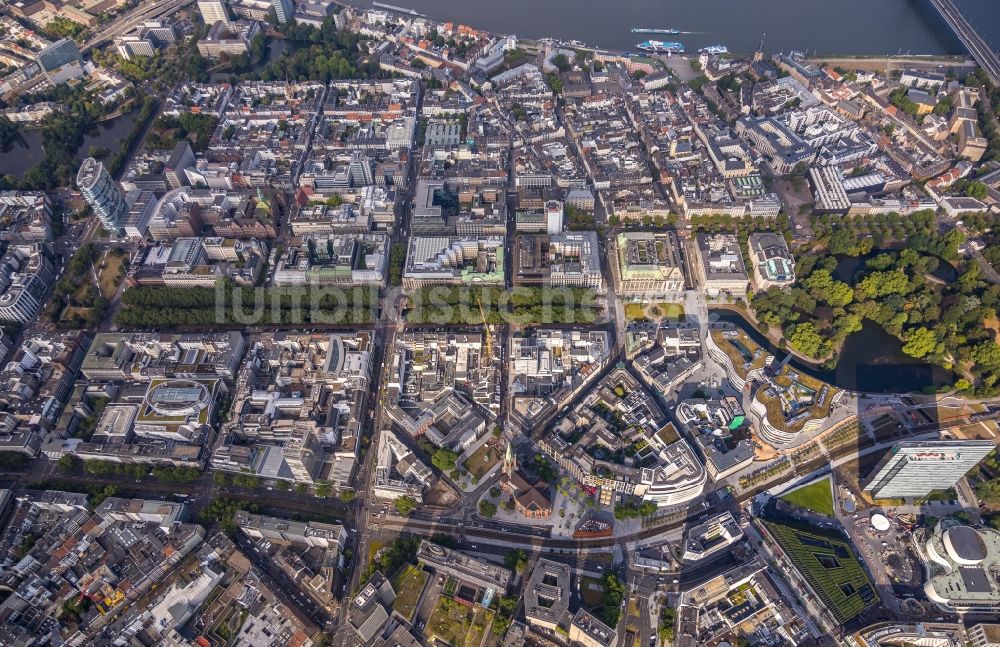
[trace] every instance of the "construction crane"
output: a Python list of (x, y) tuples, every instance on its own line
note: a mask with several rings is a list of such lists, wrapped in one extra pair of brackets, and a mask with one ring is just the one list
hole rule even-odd
[(481, 295), (477, 295), (477, 301), (483, 323), (486, 346), (486, 361), (491, 362), (493, 361), (492, 343), (492, 336), (481, 301)]

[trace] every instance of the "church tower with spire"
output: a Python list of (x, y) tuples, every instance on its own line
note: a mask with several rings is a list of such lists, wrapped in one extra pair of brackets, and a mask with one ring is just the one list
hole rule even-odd
[(517, 470), (517, 462), (516, 455), (514, 451), (512, 443), (508, 439), (506, 446), (503, 464), (503, 474), (509, 477), (511, 475)]

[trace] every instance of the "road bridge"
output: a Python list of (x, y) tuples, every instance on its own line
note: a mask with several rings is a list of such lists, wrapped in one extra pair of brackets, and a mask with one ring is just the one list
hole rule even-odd
[(930, 0), (931, 3), (967, 49), (972, 57), (978, 62), (994, 84), (1000, 84), (1000, 58), (992, 48), (979, 34), (957, 8), (952, 0)]

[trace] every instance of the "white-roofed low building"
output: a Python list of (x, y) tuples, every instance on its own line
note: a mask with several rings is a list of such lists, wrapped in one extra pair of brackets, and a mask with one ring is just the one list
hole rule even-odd
[(429, 285), (502, 285), (504, 280), (505, 253), (503, 236), (473, 237), (421, 237), (415, 236), (410, 238), (408, 252), (403, 274), (404, 287), (413, 288)]
[(1000, 612), (1000, 585), (997, 580), (997, 574), (1000, 570), (1000, 532), (989, 528), (975, 528), (964, 525), (954, 519), (946, 519), (939, 522), (932, 530), (927, 532), (921, 550), (927, 575), (924, 590), (929, 599), (947, 612), (986, 614)]

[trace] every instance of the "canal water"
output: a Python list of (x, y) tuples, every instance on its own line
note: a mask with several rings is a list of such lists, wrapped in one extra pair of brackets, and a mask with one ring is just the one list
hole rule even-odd
[[(902, 342), (873, 322), (865, 320), (861, 331), (853, 334), (846, 340), (839, 357), (837, 367), (832, 371), (793, 357), (788, 363), (796, 370), (844, 389), (866, 392), (891, 393), (909, 392), (918, 393), (929, 387), (936, 387), (953, 384), (955, 378), (954, 374), (937, 366), (916, 360), (902, 352)], [(756, 343), (765, 348), (780, 360), (788, 353), (777, 348), (747, 320), (736, 311), (720, 308), (710, 310), (711, 321), (730, 323), (744, 330)]]
[[(763, 37), (766, 51), (807, 50), (821, 54), (963, 54), (962, 47), (929, 5), (930, 0), (631, 0), (622, 3), (602, 0), (505, 0), (395, 0), (391, 3), (441, 19), (452, 20), (493, 31), (534, 38), (549, 36), (567, 40), (576, 39), (593, 46), (628, 50), (647, 38), (682, 41), (688, 52), (713, 44), (724, 44), (733, 52), (747, 53), (755, 50)], [(994, 46), (1000, 45), (1000, 23), (997, 0), (954, 0), (966, 16)], [(681, 30), (679, 35), (632, 34), (632, 27)]]
[[(44, 159), (41, 130), (21, 130), (14, 142), (6, 149), (0, 151), (0, 175), (9, 174), (20, 178), (24, 172)], [(136, 107), (132, 111), (108, 121), (95, 124), (91, 130), (85, 134), (83, 145), (78, 149), (76, 156), (81, 160), (86, 157), (91, 146), (105, 147), (113, 153), (117, 151), (122, 141), (129, 135), (140, 110)]]

